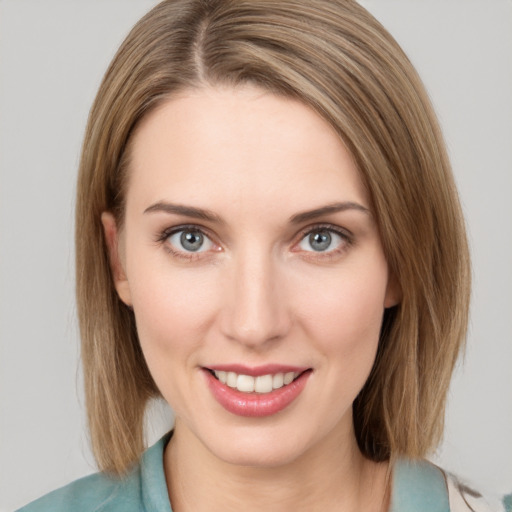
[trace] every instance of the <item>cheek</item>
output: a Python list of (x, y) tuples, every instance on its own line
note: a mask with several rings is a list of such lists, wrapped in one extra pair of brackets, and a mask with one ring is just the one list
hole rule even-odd
[(129, 273), (130, 287), (140, 342), (149, 364), (152, 359), (156, 360), (165, 353), (176, 355), (188, 352), (201, 343), (205, 331), (213, 320), (216, 301), (215, 288), (211, 275), (207, 272), (183, 270), (171, 267), (168, 262), (141, 258), (137, 264), (132, 266), (133, 272)]
[(214, 286), (203, 276), (174, 269), (170, 271), (167, 265), (149, 265), (144, 268), (139, 267), (136, 273), (132, 274), (130, 283), (139, 341), (149, 370), (164, 399), (170, 404), (177, 415), (185, 417), (187, 413), (186, 404), (191, 402), (189, 384), (190, 372), (195, 370), (199, 363), (197, 357), (213, 318), (215, 303)]
[(304, 281), (301, 294), (297, 296), (301, 302), (297, 307), (301, 312), (302, 318), (311, 338), (316, 339), (324, 351), (330, 354), (334, 353), (349, 358), (373, 358), (378, 344), (384, 309), (384, 304), (387, 281), (387, 270), (385, 264), (375, 264), (353, 268), (348, 267), (335, 274), (310, 280)]

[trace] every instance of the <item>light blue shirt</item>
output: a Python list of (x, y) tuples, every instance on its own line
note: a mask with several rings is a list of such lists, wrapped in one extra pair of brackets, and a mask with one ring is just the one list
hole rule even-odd
[[(122, 478), (113, 478), (101, 473), (94, 474), (78, 480), (62, 488), (50, 493), (22, 508), (17, 512), (172, 512), (163, 467), (163, 451), (171, 435), (167, 434), (144, 453), (139, 464), (127, 475)], [(390, 512), (450, 512), (449, 496), (444, 473), (434, 465), (426, 461), (412, 461), (401, 459), (396, 464), (393, 471), (393, 479)], [(508, 496), (504, 502), (506, 512), (512, 512), (512, 496)]]

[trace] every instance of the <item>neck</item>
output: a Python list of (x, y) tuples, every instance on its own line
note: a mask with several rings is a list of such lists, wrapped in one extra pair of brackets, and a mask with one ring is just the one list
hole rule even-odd
[(275, 467), (251, 467), (234, 465), (219, 459), (213, 454), (185, 427), (178, 421), (172, 438), (164, 454), (165, 471), (173, 512), (213, 512), (230, 510), (259, 511), (263, 510), (284, 512), (314, 510), (353, 512), (361, 510), (384, 511), (388, 510), (389, 494), (388, 490), (387, 464), (378, 464), (364, 458), (358, 449), (352, 426), (347, 430), (339, 427), (329, 436), (291, 462)]

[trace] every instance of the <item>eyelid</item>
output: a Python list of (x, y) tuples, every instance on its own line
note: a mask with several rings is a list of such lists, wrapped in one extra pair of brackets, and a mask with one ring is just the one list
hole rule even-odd
[(201, 233), (214, 247), (213, 252), (218, 252), (222, 250), (220, 246), (207, 228), (196, 224), (180, 224), (165, 229), (157, 233), (156, 242), (164, 245), (165, 249), (173, 255), (179, 258), (191, 260), (207, 256), (205, 253), (212, 252), (212, 250), (200, 251), (193, 252), (193, 251), (180, 250), (180, 249), (167, 242), (170, 237), (182, 231), (195, 231)]
[[(343, 251), (346, 248), (354, 243), (354, 235), (348, 230), (337, 225), (329, 223), (317, 223), (304, 227), (296, 236), (293, 244), (292, 251), (297, 252), (312, 253), (315, 258), (329, 257)], [(323, 252), (307, 251), (298, 248), (299, 244), (304, 240), (304, 238), (314, 232), (322, 230), (329, 231), (341, 237), (344, 242), (343, 247)]]
[(202, 226), (195, 224), (181, 224), (179, 225), (175, 225), (164, 229), (158, 232), (156, 240), (160, 242), (164, 242), (172, 235), (182, 231), (198, 231), (213, 242), (213, 238), (208, 229)]
[(352, 240), (354, 236), (352, 232), (345, 228), (342, 228), (341, 226), (329, 223), (317, 223), (315, 224), (309, 225), (301, 229), (299, 233), (296, 235), (296, 239), (301, 240), (307, 235), (313, 232), (323, 230), (331, 231), (348, 240)]

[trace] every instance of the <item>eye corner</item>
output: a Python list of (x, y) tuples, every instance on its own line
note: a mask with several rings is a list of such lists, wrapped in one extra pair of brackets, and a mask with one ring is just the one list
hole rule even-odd
[[(173, 257), (177, 259), (192, 261), (206, 258), (214, 253), (221, 252), (223, 249), (221, 245), (216, 242), (214, 237), (204, 228), (198, 225), (182, 224), (168, 227), (160, 231), (156, 236), (156, 243), (164, 248), (165, 251)], [(187, 235), (190, 237), (188, 241), (184, 236)]]
[[(332, 258), (340, 255), (346, 251), (354, 242), (352, 234), (341, 227), (329, 224), (317, 224), (305, 228), (298, 234), (298, 239), (291, 248), (291, 252), (296, 253), (303, 253), (305, 257), (318, 259), (327, 258)], [(316, 234), (323, 236), (318, 240), (319, 244), (316, 250), (312, 245), (311, 237)]]

